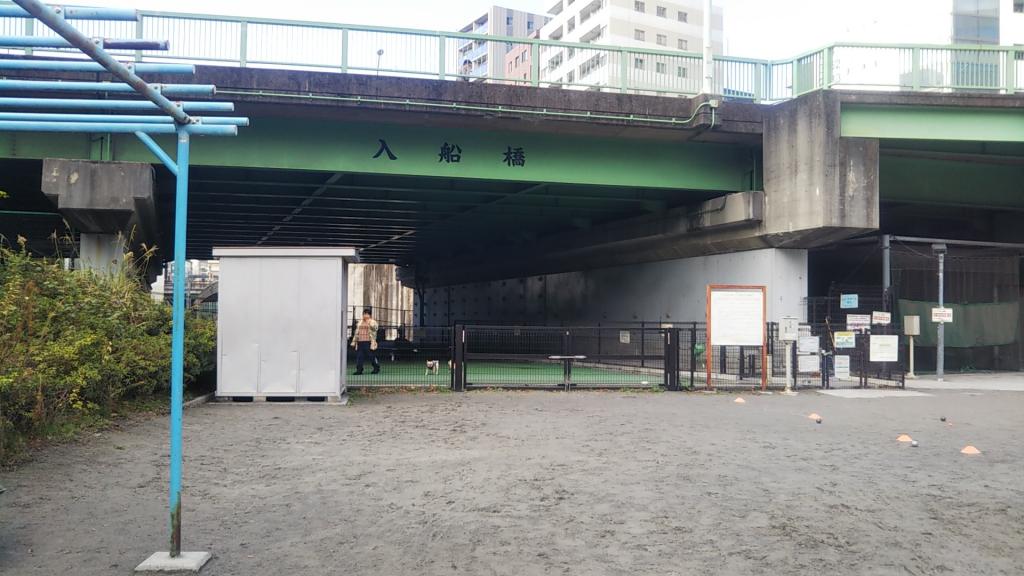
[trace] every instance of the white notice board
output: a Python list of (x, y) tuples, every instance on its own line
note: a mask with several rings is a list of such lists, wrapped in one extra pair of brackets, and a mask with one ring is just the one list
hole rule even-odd
[(899, 344), (897, 335), (871, 335), (869, 342), (869, 362), (894, 362), (898, 361), (898, 352)]
[(797, 355), (798, 363), (798, 373), (815, 373), (820, 371), (820, 356), (816, 354), (812, 355)]
[(712, 346), (763, 346), (765, 331), (765, 287), (725, 287), (709, 286), (708, 321)]
[(834, 371), (836, 379), (841, 380), (851, 380), (850, 369), (850, 355), (836, 355), (834, 358)]

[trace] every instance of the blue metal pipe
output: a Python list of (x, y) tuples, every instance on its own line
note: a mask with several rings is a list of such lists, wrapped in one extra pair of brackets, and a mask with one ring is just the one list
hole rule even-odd
[[(62, 98), (41, 99), (37, 98), (6, 97), (0, 97), (0, 109), (9, 108), (22, 109), (55, 109), (78, 110), (96, 110), (153, 111), (160, 110), (154, 102), (139, 100), (68, 99)], [(187, 112), (234, 112), (234, 104), (230, 102), (177, 102), (176, 105), (181, 107)]]
[[(106, 72), (106, 69), (96, 62), (88, 61), (55, 61), (33, 60), (0, 60), (0, 70), (27, 71), (85, 72)], [(172, 74), (194, 75), (196, 66), (187, 64), (137, 63), (130, 63), (126, 65), (136, 73)]]
[(170, 466), (169, 497), (170, 519), (170, 557), (180, 556), (181, 544), (182, 428), (183, 407), (184, 323), (185, 306), (184, 291), (186, 280), (185, 260), (186, 254), (186, 235), (190, 141), (189, 132), (180, 129), (177, 139), (177, 170), (175, 208), (173, 305), (172, 316), (171, 399), (170, 422)]
[[(174, 124), (174, 120), (167, 116), (88, 114), (41, 113), (27, 112), (0, 112), (0, 120), (17, 121), (52, 122), (89, 122), (114, 123)], [(249, 121), (244, 117), (215, 117), (205, 118), (193, 117), (194, 125), (222, 125), (247, 126)]]
[[(28, 80), (0, 80), (0, 91), (63, 92), (92, 92), (133, 93), (137, 91), (131, 85), (127, 84), (108, 82), (47, 81)], [(154, 84), (150, 88), (164, 95), (179, 97), (208, 97), (214, 95), (215, 89), (214, 85), (184, 84)]]
[[(0, 120), (0, 131), (23, 132), (69, 132), (92, 133), (126, 133), (143, 132), (153, 134), (172, 134), (176, 132), (176, 126), (171, 124), (124, 123), (82, 122), (48, 122), (26, 121), (6, 121)], [(237, 126), (190, 124), (185, 126), (177, 126), (189, 134), (211, 136), (232, 136), (237, 134)]]
[[(68, 20), (95, 20), (118, 21), (138, 21), (138, 11), (131, 9), (123, 9), (96, 7), (73, 7), (53, 6), (54, 12)], [(19, 6), (5, 5), (0, 7), (0, 17), (25, 18), (32, 18), (32, 15)]]
[[(63, 38), (55, 37), (13, 36), (0, 36), (0, 47), (9, 48), (71, 48), (76, 47)], [(164, 50), (169, 50), (169, 41), (134, 39), (118, 39), (96, 38), (90, 40), (94, 45), (104, 49)]]
[(177, 106), (163, 94), (149, 85), (71, 25), (55, 12), (37, 0), (14, 0), (16, 4), (79, 49), (93, 60), (101, 64), (115, 76), (129, 85), (141, 95), (153, 102), (179, 124), (188, 124), (190, 120), (182, 108)]
[(134, 132), (137, 137), (167, 168), (170, 172), (176, 176), (178, 175), (178, 168), (177, 164), (148, 134), (141, 132)]

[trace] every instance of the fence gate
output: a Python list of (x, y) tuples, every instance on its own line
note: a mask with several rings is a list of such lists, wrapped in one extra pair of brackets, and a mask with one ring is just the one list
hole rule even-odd
[(678, 372), (670, 365), (666, 371), (666, 343), (669, 338), (669, 330), (660, 328), (632, 327), (559, 327), (466, 325), (456, 327), (455, 374), (455, 388), (478, 387), (569, 389), (576, 388), (630, 388), (673, 387), (673, 376)]

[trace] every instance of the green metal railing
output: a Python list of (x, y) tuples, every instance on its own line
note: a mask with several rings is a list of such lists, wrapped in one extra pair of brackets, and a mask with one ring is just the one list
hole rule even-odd
[[(546, 87), (562, 87), (644, 94), (689, 95), (700, 93), (703, 63), (699, 53), (468, 33), (255, 18), (142, 11), (138, 22), (82, 22), (79, 27), (87, 34), (99, 37), (139, 38), (154, 37), (170, 39), (170, 51), (156, 55), (121, 51), (119, 55), (141, 61), (167, 60), (251, 67), (262, 67), (478, 81), (484, 69), (489, 82)], [(838, 43), (788, 59), (772, 61), (724, 56), (714, 57), (715, 92), (726, 97), (759, 101), (780, 101), (823, 88), (894, 90), (1024, 92), (1024, 49), (1013, 47), (917, 45)], [(52, 31), (10, 18), (0, 20), (0, 34), (52, 35)], [(466, 58), (474, 58), (477, 66), (468, 74), (461, 65)], [(503, 54), (501, 62), (484, 62), (490, 52)], [(605, 35), (597, 28), (592, 36), (598, 40)], [(505, 51), (514, 55), (511, 62), (504, 62)], [(496, 44), (507, 50), (488, 50)]]

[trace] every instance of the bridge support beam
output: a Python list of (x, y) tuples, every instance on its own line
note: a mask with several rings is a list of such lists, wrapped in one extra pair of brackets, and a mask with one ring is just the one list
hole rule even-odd
[[(154, 246), (158, 238), (153, 195), (153, 170), (150, 164), (97, 162), (49, 158), (43, 161), (42, 189), (72, 228), (80, 233), (79, 259), (82, 268), (105, 272), (113, 272), (119, 267), (126, 251), (135, 250), (143, 245)], [(153, 270), (146, 271), (154, 277), (157, 270), (154, 262)]]
[(879, 147), (877, 139), (857, 138), (842, 138), (840, 132), (840, 94), (829, 91), (818, 91), (776, 106), (764, 121), (764, 184), (766, 201), (764, 225), (759, 232), (774, 246), (812, 248), (877, 229), (879, 225)]

